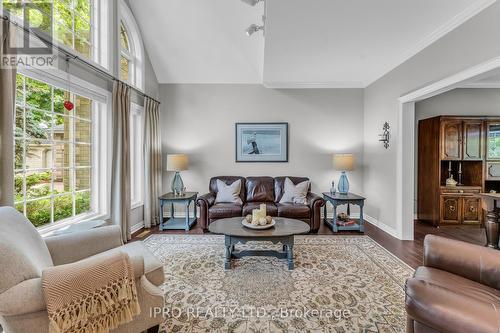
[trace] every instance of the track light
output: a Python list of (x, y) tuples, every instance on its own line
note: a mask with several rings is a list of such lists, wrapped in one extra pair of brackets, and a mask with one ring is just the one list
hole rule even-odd
[(265, 1), (263, 0), (241, 0), (245, 3), (251, 6), (254, 6), (260, 2)]
[(251, 36), (254, 33), (261, 30), (264, 30), (264, 26), (262, 25), (260, 26), (255, 24), (251, 24), (246, 30), (245, 29), (247, 36)]

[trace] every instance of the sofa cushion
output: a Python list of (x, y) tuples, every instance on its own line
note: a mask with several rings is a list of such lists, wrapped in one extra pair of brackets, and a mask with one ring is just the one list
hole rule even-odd
[[(500, 320), (500, 314), (496, 310), (500, 304), (500, 298), (494, 294), (498, 293), (488, 287), (443, 271), (439, 272), (433, 268), (419, 267), (415, 274), (415, 278), (408, 279), (406, 283), (406, 311), (411, 318), (437, 331), (443, 332), (466, 333), (470, 332), (481, 333), (497, 333)], [(444, 280), (446, 277), (451, 278), (447, 284)]]
[(234, 176), (218, 176), (210, 179), (209, 186), (209, 191), (210, 193), (214, 193), (216, 195), (218, 191), (217, 184), (217, 180), (219, 180), (223, 181), (226, 185), (230, 185), (232, 184), (237, 180), (241, 180), (240, 197), (243, 203), (244, 201), (245, 203), (246, 185), (246, 180), (244, 177)]
[(149, 281), (156, 286), (160, 286), (164, 281), (164, 276), (163, 265), (145, 246), (142, 242), (138, 241), (134, 242), (130, 242), (124, 245), (101, 253), (96, 255), (97, 257), (106, 253), (112, 253), (120, 251), (128, 254), (132, 258), (136, 257), (139, 255), (143, 257), (144, 263), (144, 274)]
[(209, 218), (212, 219), (218, 219), (234, 217), (238, 217), (242, 216), (242, 205), (233, 203), (217, 203), (209, 208)]
[(215, 203), (234, 203), (241, 204), (243, 203), (239, 195), (241, 190), (242, 182), (240, 179), (236, 180), (236, 181), (229, 185), (225, 184), (222, 180), (217, 179), (217, 191)]
[[(289, 178), (292, 182), (292, 183), (296, 185), (300, 183), (305, 181), (309, 181), (309, 178), (303, 177), (275, 177), (274, 180), (274, 190), (275, 202), (280, 202), (281, 199), (284, 193), (284, 184), (286, 179)], [(310, 191), (310, 185), (309, 183), (309, 187), (308, 191)]]
[[(243, 216), (250, 215), (251, 215), (253, 210), (255, 209), (259, 209), (262, 202), (252, 202), (245, 204), (243, 207)], [(271, 216), (278, 216), (278, 212), (277, 208), (275, 204), (271, 202), (269, 203), (269, 202), (264, 204), (266, 204), (266, 215)]]
[(246, 182), (246, 198), (247, 202), (275, 202), (274, 193), (274, 179), (270, 177), (247, 177)]
[(310, 214), (311, 214), (309, 206), (303, 204), (285, 203), (278, 203), (277, 206), (278, 212), (278, 216), (281, 217), (296, 219), (306, 219), (310, 218)]

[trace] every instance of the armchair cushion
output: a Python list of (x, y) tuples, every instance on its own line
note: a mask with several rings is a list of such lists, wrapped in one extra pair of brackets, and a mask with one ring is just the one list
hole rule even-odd
[(492, 249), (464, 242), (454, 240), (432, 235), (426, 235), (424, 242), (424, 265), (446, 271), (461, 276), (465, 278), (488, 286), (496, 289), (500, 289), (500, 252)]
[(107, 226), (74, 233), (59, 235), (45, 238), (45, 242), (49, 250), (55, 265), (60, 265), (70, 263), (95, 255), (122, 245), (121, 230), (119, 226), (115, 225), (111, 226)]
[(42, 278), (35, 278), (33, 279), (26, 280), (12, 287), (0, 294), (0, 315), (5, 316), (21, 315), (45, 310), (46, 306), (42, 290)]
[(128, 254), (134, 271), (135, 278), (139, 278), (143, 273), (149, 281), (156, 286), (163, 284), (164, 280), (163, 264), (146, 248), (142, 242), (136, 241), (138, 242), (131, 242), (119, 247), (109, 250), (95, 256), (106, 255), (110, 253), (121, 252)]

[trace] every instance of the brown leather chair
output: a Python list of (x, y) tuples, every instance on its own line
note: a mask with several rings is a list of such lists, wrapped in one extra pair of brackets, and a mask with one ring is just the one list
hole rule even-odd
[(427, 235), (424, 241), (424, 266), (418, 267), (413, 278), (408, 279), (406, 283), (406, 308), (408, 320), (407, 333), (435, 333), (439, 332), (448, 333), (500, 333), (500, 252), (497, 250), (432, 235)]
[[(295, 184), (308, 180), (308, 178), (300, 177), (246, 177), (223, 176), (211, 178), (209, 186), (209, 193), (202, 196), (197, 199), (197, 204), (200, 209), (200, 216), (198, 222), (206, 232), (210, 223), (219, 219), (233, 217), (241, 217), (251, 214), (252, 210), (260, 207), (260, 204), (265, 203), (267, 208), (267, 214), (271, 216), (291, 218), (302, 220), (309, 224), (311, 228), (311, 232), (317, 232), (320, 226), (321, 218), (321, 208), (325, 203), (323, 199), (309, 190), (306, 204), (294, 204), (288, 203), (284, 204), (278, 203), (283, 196), (285, 179), (288, 178)], [(215, 200), (217, 193), (217, 187), (216, 183), (217, 179), (223, 181), (228, 185), (241, 178), (242, 184), (240, 195), (243, 204), (225, 203), (219, 203), (215, 204)]]

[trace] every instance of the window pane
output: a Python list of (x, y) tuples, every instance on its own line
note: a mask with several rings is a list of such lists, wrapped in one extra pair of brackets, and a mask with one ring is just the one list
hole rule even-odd
[(50, 14), (50, 4), (44, 4), (40, 3), (32, 7), (32, 5), (24, 7), (29, 18), (29, 24), (30, 28), (36, 28), (47, 33), (50, 33), (52, 28)]
[(91, 37), (91, 31), (90, 18), (87, 14), (87, 17), (82, 17), (78, 15), (75, 15), (75, 33), (81, 38), (89, 42)]
[(80, 53), (80, 54), (85, 56), (88, 58), (90, 58), (91, 54), (91, 47), (89, 42), (85, 39), (75, 35), (75, 50)]
[(67, 29), (63, 26), (56, 26), (55, 29), (55, 35), (58, 40), (63, 44), (69, 47), (69, 48), (73, 48), (73, 33), (72, 31)]
[(3, 0), (3, 9), (7, 11), (9, 11), (10, 15), (21, 17), (23, 16), (22, 6), (20, 2), (19, 3), (14, 0)]
[(51, 199), (47, 198), (48, 199), (36, 200), (38, 201), (27, 202), (26, 209), (27, 217), (35, 227), (38, 227), (50, 223), (51, 217)]
[(70, 163), (70, 144), (68, 143), (59, 143), (54, 145), (55, 153), (55, 158), (54, 162), (55, 164), (55, 168), (68, 168), (71, 166)]
[(129, 60), (122, 56), (120, 58), (120, 80), (125, 81), (123, 82), (128, 82), (129, 78)]
[(15, 209), (20, 212), (20, 213), (24, 215), (24, 203), (16, 203), (15, 205)]
[(71, 31), (73, 26), (73, 22), (72, 13), (70, 9), (70, 3), (69, 1), (61, 0), (54, 0), (53, 4), (54, 6), (54, 12), (55, 26), (59, 25), (66, 28), (66, 29)]
[(79, 119), (75, 119), (75, 141), (77, 142), (81, 142), (90, 143), (91, 141), (91, 123), (88, 121), (83, 120)]
[(90, 120), (91, 118), (91, 111), (92, 103), (90, 99), (84, 97), (78, 96), (76, 96), (75, 109), (75, 116), (81, 118)]
[(23, 173), (18, 171), (15, 175), (14, 190), (15, 202), (23, 201), (24, 197), (23, 198), (24, 184), (25, 178)]
[(47, 140), (51, 139), (52, 117), (51, 113), (45, 111), (41, 111), (32, 109), (26, 109), (25, 115), (26, 123), (26, 138), (30, 139)]
[(90, 1), (88, 0), (76, 0), (76, 4), (75, 9), (76, 14), (85, 19), (87, 19), (87, 21), (90, 21), (91, 15), (91, 10)]
[(69, 195), (58, 196), (54, 198), (54, 222), (73, 216), (73, 197), (70, 193)]
[(56, 88), (54, 88), (54, 112), (62, 114), (69, 115), (71, 112), (65, 109), (64, 106), (64, 102), (68, 100), (70, 97), (68, 92), (64, 90)]
[(79, 144), (75, 144), (75, 165), (78, 167), (90, 167), (91, 165), (91, 149), (90, 145)]
[(71, 118), (69, 117), (64, 116), (60, 115), (55, 115), (54, 130), (54, 140), (59, 141), (69, 141), (71, 140), (71, 136), (70, 134), (72, 126), (71, 125)]
[(86, 190), (90, 189), (91, 185), (91, 169), (76, 169), (76, 173), (75, 182), (76, 191), (85, 190)]
[(126, 30), (122, 21), (120, 28), (120, 40), (121, 48), (125, 50), (130, 51), (127, 31)]
[(16, 107), (15, 129), (14, 132), (15, 137), (20, 137), (21, 139), (24, 135), (24, 109), (21, 107)]
[(24, 101), (24, 77), (21, 75), (17, 75), (16, 78), (16, 103), (19, 105), (23, 105)]
[(77, 215), (82, 213), (89, 212), (91, 209), (91, 203), (90, 192), (80, 192), (82, 193), (77, 193), (75, 196), (75, 210), (76, 210), (75, 214)]
[(34, 80), (30, 78), (26, 77), (26, 101), (27, 105), (34, 107), (41, 110), (51, 111), (51, 90), (50, 86), (44, 83)]
[(15, 169), (22, 169), (24, 165), (24, 152), (23, 154), (24, 148), (24, 140), (20, 139), (16, 139), (15, 141), (15, 145), (14, 149), (15, 153)]
[(46, 169), (52, 167), (52, 145), (50, 142), (38, 141), (26, 141), (26, 169)]
[(64, 193), (68, 192), (72, 192), (72, 187), (71, 183), (72, 183), (71, 179), (72, 171), (68, 169), (56, 169), (54, 172), (54, 185), (53, 183), (55, 195), (56, 194)]
[(51, 194), (51, 186), (52, 174), (49, 170), (45, 172), (27, 172), (26, 177), (26, 199), (32, 199), (50, 196)]

